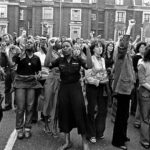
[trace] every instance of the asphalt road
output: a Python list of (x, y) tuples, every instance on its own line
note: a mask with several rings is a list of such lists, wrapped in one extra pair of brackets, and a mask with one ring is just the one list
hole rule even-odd
[[(60, 145), (64, 143), (64, 138), (63, 134), (60, 134), (60, 136), (56, 138), (48, 134), (47, 134), (43, 131), (44, 125), (40, 120), (37, 124), (33, 124), (32, 133), (33, 134), (31, 138), (30, 139), (16, 140), (14, 145), (12, 149), (6, 149), (9, 150), (57, 150), (57, 149)], [(0, 124), (0, 150), (4, 150), (9, 138), (10, 138), (11, 133), (14, 131), (15, 127), (15, 111), (13, 110), (9, 110), (11, 111), (4, 112), (4, 116), (2, 121)], [(111, 115), (109, 112), (107, 118), (106, 129), (104, 135), (105, 136), (104, 140), (97, 141), (97, 143), (95, 144), (90, 144), (90, 146), (91, 150), (117, 150), (117, 148), (112, 146), (111, 143), (113, 128), (114, 124), (111, 121)], [(128, 149), (129, 150), (144, 150), (139, 143), (140, 136), (139, 135), (139, 130), (134, 128), (133, 125), (134, 117), (130, 116), (129, 120), (128, 131), (128, 137), (130, 138), (130, 142), (127, 143)], [(73, 147), (69, 149), (72, 150), (82, 150), (81, 145), (81, 137), (77, 134), (77, 130), (75, 128), (71, 133), (71, 139), (73, 143)], [(0, 87), (0, 91), (3, 91), (3, 87), (1, 86)]]
[[(57, 149), (60, 145), (64, 143), (64, 139), (63, 134), (60, 134), (60, 136), (56, 138), (50, 135), (45, 133), (43, 130), (44, 125), (40, 120), (38, 123), (33, 125), (32, 131), (33, 135), (31, 138), (32, 139), (16, 140), (16, 141), (13, 147), (13, 150), (57, 150)], [(4, 113), (4, 117), (1, 123), (0, 124), (0, 150), (4, 150), (5, 145), (6, 145), (10, 135), (13, 131), (15, 127), (15, 111), (13, 110), (9, 111)], [(105, 132), (105, 136), (104, 140), (101, 140), (99, 141), (95, 144), (90, 144), (90, 146), (91, 150), (117, 150), (117, 148), (112, 146), (111, 143), (113, 127), (113, 123), (111, 121), (111, 116), (108, 112), (106, 131)], [(128, 137), (130, 137), (130, 142), (127, 143), (128, 149), (129, 150), (143, 150), (143, 149), (139, 143), (139, 130), (134, 128), (133, 125), (133, 120), (134, 120), (133, 116), (130, 116), (128, 128)], [(81, 145), (81, 138), (77, 133), (76, 129), (74, 129), (71, 133), (71, 139), (73, 143), (73, 147), (69, 150), (82, 150)]]

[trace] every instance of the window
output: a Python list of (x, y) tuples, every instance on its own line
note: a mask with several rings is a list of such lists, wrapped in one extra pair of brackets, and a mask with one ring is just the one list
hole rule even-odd
[(117, 34), (118, 36), (123, 35), (125, 34), (125, 30), (117, 30)]
[(43, 19), (53, 19), (53, 8), (51, 7), (43, 7)]
[(145, 22), (149, 22), (150, 24), (150, 12), (144, 12), (143, 15), (143, 24)]
[(143, 26), (143, 30), (142, 28), (143, 33), (143, 37), (145, 41), (146, 43), (147, 41), (149, 45), (150, 41), (150, 24), (148, 23), (144, 23)]
[(0, 18), (7, 18), (7, 6), (1, 5), (0, 6)]
[(116, 5), (123, 5), (124, 3), (124, 1), (122, 0), (116, 0)]
[(81, 21), (81, 9), (71, 9), (71, 21)]
[(53, 25), (52, 25), (48, 23), (44, 23), (43, 21), (42, 26), (42, 34), (46, 36), (48, 35), (50, 38), (53, 37)]
[(92, 0), (92, 3), (97, 3), (97, 0)]
[(122, 35), (125, 35), (126, 30), (124, 29), (115, 29), (114, 40), (115, 41), (117, 41), (118, 37)]
[(81, 0), (73, 0), (74, 3), (81, 3)]
[(47, 2), (52, 1), (54, 0), (44, 0), (44, 2)]
[(1, 36), (7, 33), (7, 24), (3, 23), (5, 24), (0, 23), (0, 36)]
[(116, 22), (123, 23), (127, 22), (126, 21), (126, 12), (124, 11), (116, 11)]
[(22, 8), (20, 11), (20, 18), (18, 19), (23, 20), (24, 20), (24, 10)]
[(73, 39), (75, 39), (79, 37), (80, 39), (81, 35), (81, 26), (70, 26), (70, 37)]
[(25, 0), (20, 0), (20, 2), (25, 2)]
[(96, 14), (91, 14), (91, 17), (94, 22), (96, 19)]
[(150, 0), (143, 0), (143, 5), (146, 6), (150, 6)]

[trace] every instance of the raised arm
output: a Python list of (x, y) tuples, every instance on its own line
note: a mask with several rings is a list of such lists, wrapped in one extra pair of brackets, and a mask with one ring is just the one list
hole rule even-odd
[(125, 35), (124, 35), (122, 39), (120, 39), (120, 42), (118, 48), (118, 59), (123, 59), (124, 58), (126, 54), (128, 49), (130, 36), (131, 32), (132, 29), (135, 24), (135, 22), (132, 18), (132, 20), (129, 20), (129, 24)]
[(135, 40), (132, 44), (135, 48), (140, 38), (140, 35), (137, 35)]
[(45, 60), (44, 65), (45, 67), (49, 67), (50, 62), (51, 64), (52, 58), (52, 50), (53, 50), (52, 46), (49, 46), (48, 49)]
[(135, 25), (135, 21), (136, 20), (133, 19), (129, 20), (129, 24), (126, 32), (126, 35), (130, 35), (131, 33), (131, 31), (134, 25)]
[(85, 43), (86, 53), (86, 61), (87, 67), (88, 69), (92, 68), (92, 62), (90, 49), (88, 45), (86, 44)]

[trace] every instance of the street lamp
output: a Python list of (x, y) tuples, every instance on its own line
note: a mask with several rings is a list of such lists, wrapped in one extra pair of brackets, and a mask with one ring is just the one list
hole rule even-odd
[(59, 26), (59, 37), (61, 37), (61, 27), (62, 15), (62, 0), (60, 0), (60, 19), (59, 23), (60, 21)]

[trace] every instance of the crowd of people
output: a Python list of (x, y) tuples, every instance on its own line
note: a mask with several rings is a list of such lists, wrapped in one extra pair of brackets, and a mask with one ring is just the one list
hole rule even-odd
[[(140, 36), (136, 37), (135, 41), (131, 41), (131, 30), (135, 24), (135, 20), (129, 20), (129, 24), (125, 35), (120, 35), (117, 42), (111, 41), (106, 41), (99, 36), (95, 37), (91, 36), (91, 39), (87, 40), (80, 38), (73, 40), (64, 36), (60, 38), (49, 38), (42, 36), (36, 36), (28, 35), (24, 29), (20, 37), (12, 36), (9, 34), (4, 34), (0, 39), (0, 80), (5, 82), (5, 88), (4, 95), (0, 92), (0, 105), (5, 98), (4, 107), (0, 107), (0, 119), (2, 118), (3, 112), (12, 109), (13, 104), (16, 110), (16, 127), (18, 139), (30, 138), (32, 135), (32, 123), (37, 123), (40, 117), (45, 124), (44, 129), (45, 133), (50, 133), (54, 136), (59, 136), (59, 132), (65, 133), (65, 144), (58, 148), (61, 150), (65, 150), (71, 147), (70, 133), (73, 128), (77, 128), (78, 134), (82, 136), (83, 150), (89, 150), (89, 142), (94, 143), (105, 138), (105, 130), (108, 107), (112, 107), (113, 113), (115, 116), (112, 141), (112, 145), (121, 149), (127, 150), (126, 142), (131, 141), (127, 134), (127, 129), (129, 114), (135, 115), (135, 122), (133, 123), (136, 128), (141, 128), (140, 137), (140, 143), (146, 149), (150, 148), (149, 120), (150, 114), (150, 46), (145, 42), (140, 40)], [(14, 105), (12, 102), (12, 92), (13, 93)]]

